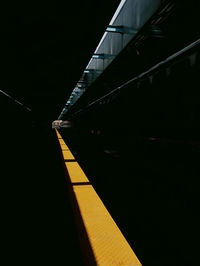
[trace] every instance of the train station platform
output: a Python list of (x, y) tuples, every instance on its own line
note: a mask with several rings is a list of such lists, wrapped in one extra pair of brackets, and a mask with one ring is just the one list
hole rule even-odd
[[(137, 266), (141, 264), (130, 246), (103, 203), (66, 144), (59, 132), (48, 128), (29, 125), (23, 125), (16, 127), (16, 123), (13, 121), (12, 125), (5, 127), (2, 138), (3, 142), (1, 153), (2, 155), (2, 201), (3, 205), (2, 216), (2, 228), (3, 252), (7, 265), (19, 263), (21, 265), (43, 264), (66, 265), (132, 265)], [(73, 197), (75, 192), (76, 197)]]
[[(198, 246), (194, 243), (198, 241), (199, 232), (198, 199), (198, 184), (199, 166), (198, 161), (199, 143), (194, 141), (190, 142), (157, 138), (138, 139), (133, 137), (131, 145), (123, 137), (124, 147), (121, 142), (117, 145), (122, 149), (115, 150), (107, 145), (101, 135), (78, 138), (74, 132), (60, 130), (57, 135), (51, 128), (23, 125), (16, 127), (14, 120), (11, 126), (9, 122), (2, 131), (1, 160), (2, 169), (1, 188), (2, 213), (1, 217), (2, 227), (3, 255), (7, 265), (18, 262), (20, 265), (45, 264), (65, 265), (73, 262), (73, 265), (83, 265), (83, 250), (80, 243), (86, 248), (85, 244), (89, 239), (90, 247), (95, 243), (95, 230), (85, 227), (88, 239), (80, 240), (78, 236), (83, 227), (78, 222), (78, 231), (74, 218), (74, 206), (78, 207), (81, 218), (87, 225), (94, 224), (96, 215), (95, 205), (101, 209), (102, 203), (126, 240), (127, 244), (137, 256), (142, 265), (194, 265), (198, 260)], [(75, 171), (65, 168), (75, 163), (79, 165), (86, 175), (71, 177), (80, 179), (71, 181), (66, 179), (66, 172)], [(115, 249), (114, 241), (105, 246), (103, 236), (100, 250), (108, 251), (110, 247)], [(92, 194), (91, 202), (87, 203), (87, 193), (79, 194), (78, 190), (88, 189)], [(119, 265), (111, 264), (96, 263), (102, 259), (92, 257), (91, 253), (86, 253), (91, 255), (94, 265)], [(91, 218), (82, 202), (88, 206), (93, 208), (94, 214)], [(107, 218), (105, 226), (100, 230), (110, 230)], [(92, 250), (92, 254), (98, 257), (98, 246), (96, 251)], [(75, 191), (75, 198), (71, 197), (73, 190)], [(99, 197), (96, 202), (95, 191)], [(120, 265), (133, 265), (129, 263)], [(79, 203), (74, 205), (75, 200)], [(121, 253), (117, 252), (116, 257)]]

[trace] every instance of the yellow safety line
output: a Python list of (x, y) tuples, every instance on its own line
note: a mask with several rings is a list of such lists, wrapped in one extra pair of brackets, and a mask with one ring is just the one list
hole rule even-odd
[[(76, 205), (78, 206), (79, 215), (76, 215), (76, 219), (81, 219), (84, 227), (83, 231), (79, 225), (80, 223), (78, 222), (79, 237), (83, 250), (84, 261), (86, 265), (115, 266), (119, 265), (124, 266), (141, 266), (140, 262), (107, 210), (83, 171), (77, 162), (57, 130), (56, 131), (67, 172), (67, 182), (72, 192), (69, 197), (72, 197), (73, 207)], [(87, 236), (90, 247), (87, 250), (87, 243), (84, 239), (84, 229)], [(90, 260), (92, 256), (94, 259), (93, 265)], [(89, 254), (89, 249), (91, 250), (91, 254)]]

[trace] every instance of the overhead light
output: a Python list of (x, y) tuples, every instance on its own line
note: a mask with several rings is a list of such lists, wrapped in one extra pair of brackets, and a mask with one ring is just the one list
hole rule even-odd
[(155, 25), (150, 25), (149, 29), (151, 36), (160, 38), (164, 38), (164, 36), (163, 32), (159, 26)]
[(112, 32), (123, 33), (123, 26), (117, 26), (109, 25), (106, 29), (107, 32)]
[(97, 59), (104, 59), (104, 57), (105, 59), (104, 54), (94, 54), (92, 57), (92, 58)]
[(84, 73), (94, 73), (92, 72), (98, 73), (102, 73), (102, 71), (101, 70), (91, 69), (88, 69), (84, 70)]
[(109, 25), (106, 29), (106, 32), (120, 33), (122, 34), (126, 33), (127, 34), (133, 34), (137, 33), (137, 30), (133, 29), (134, 28), (127, 27), (122, 25), (118, 26)]
[(113, 55), (109, 54), (105, 54), (101, 53), (103, 54), (94, 54), (92, 57), (92, 58), (97, 59), (106, 59), (116, 57)]
[(88, 69), (87, 69), (83, 71), (85, 72), (83, 73), (89, 73), (93, 71), (94, 70)]

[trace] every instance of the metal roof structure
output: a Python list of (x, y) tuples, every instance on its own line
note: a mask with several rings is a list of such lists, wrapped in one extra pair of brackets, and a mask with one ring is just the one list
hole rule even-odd
[(67, 112), (70, 108), (81, 96), (94, 81), (100, 76), (119, 54), (135, 36), (143, 26), (158, 9), (161, 5), (163, 1), (159, 0), (153, 0), (149, 1), (143, 0), (122, 0), (120, 3), (111, 20), (108, 24), (103, 35), (88, 64), (82, 74), (80, 79), (77, 83), (72, 93), (68, 99), (58, 119), (61, 119)]

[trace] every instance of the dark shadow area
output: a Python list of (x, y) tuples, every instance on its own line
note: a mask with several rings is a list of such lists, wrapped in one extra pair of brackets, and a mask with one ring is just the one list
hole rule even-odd
[(84, 185), (82, 186), (87, 185), (91, 185), (91, 183), (89, 182), (72, 182), (72, 184), (71, 182), (72, 186), (79, 186), (82, 185), (80, 186)]
[(50, 126), (46, 128), (38, 126), (34, 126), (32, 117), (18, 106), (8, 101), (4, 98), (0, 103), (1, 108), (1, 136), (0, 140), (1, 144), (0, 160), (1, 168), (1, 221), (2, 263), (5, 265), (17, 264), (22, 265), (36, 265), (40, 264), (47, 265), (53, 264), (54, 265), (83, 265), (71, 208), (67, 195), (67, 189), (58, 147), (56, 141), (56, 137)]
[(64, 162), (76, 162), (76, 160), (74, 159), (65, 159)]

